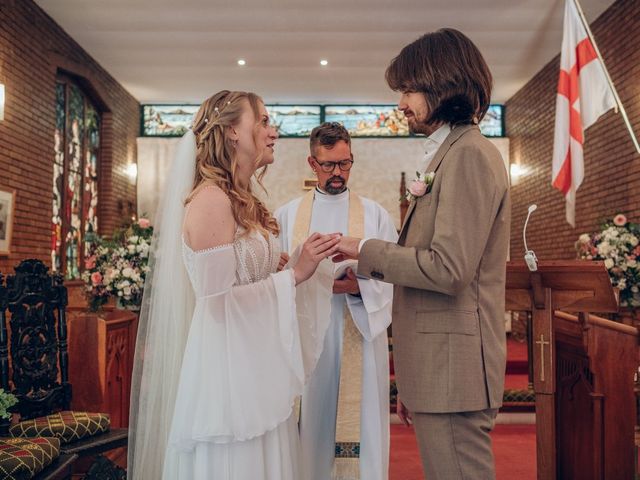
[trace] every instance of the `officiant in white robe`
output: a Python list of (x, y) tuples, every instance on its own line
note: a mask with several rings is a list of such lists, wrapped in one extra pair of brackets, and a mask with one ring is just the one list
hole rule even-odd
[[(324, 347), (316, 368), (303, 392), (300, 411), (300, 428), (304, 480), (355, 479), (384, 480), (388, 478), (389, 452), (389, 372), (387, 328), (391, 321), (392, 286), (372, 279), (356, 278), (354, 265), (336, 265), (338, 278), (334, 284), (330, 324), (325, 338)], [(346, 187), (353, 161), (349, 133), (338, 123), (325, 123), (311, 132), (311, 154), (307, 159), (318, 178), (318, 188), (278, 209), (275, 214), (281, 226), (280, 240), (283, 252), (291, 252), (311, 232), (340, 232), (347, 235), (360, 231), (364, 238), (374, 238), (397, 242), (397, 231), (387, 211), (373, 201), (356, 195)]]

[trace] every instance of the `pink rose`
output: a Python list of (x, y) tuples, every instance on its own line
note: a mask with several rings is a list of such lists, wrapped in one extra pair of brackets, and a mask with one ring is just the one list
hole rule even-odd
[(102, 281), (102, 276), (100, 272), (95, 272), (91, 274), (91, 279), (92, 283), (94, 286), (100, 284)]
[(138, 224), (140, 227), (145, 229), (150, 227), (151, 224), (149, 220), (145, 218), (141, 218), (138, 220)]
[(91, 269), (95, 268), (96, 264), (96, 257), (94, 256), (92, 256), (85, 259), (85, 268), (90, 270)]
[(614, 217), (613, 222), (616, 226), (622, 227), (627, 224), (627, 219), (625, 215), (621, 214), (619, 214)]
[(426, 194), (427, 190), (427, 186), (426, 183), (418, 180), (413, 180), (415, 181), (412, 181), (408, 188), (410, 193), (415, 197), (420, 197)]

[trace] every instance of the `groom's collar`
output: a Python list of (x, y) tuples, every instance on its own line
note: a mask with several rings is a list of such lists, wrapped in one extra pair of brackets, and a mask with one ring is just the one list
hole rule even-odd
[(438, 149), (443, 142), (444, 142), (451, 131), (451, 127), (449, 124), (445, 123), (430, 135), (427, 138), (424, 143), (425, 154), (429, 155)]
[[(463, 135), (471, 130), (479, 130), (478, 125), (458, 125), (453, 127), (452, 127), (450, 131), (427, 167), (424, 173), (431, 172), (435, 172), (439, 166), (450, 147)], [(433, 133), (439, 132), (437, 131)]]

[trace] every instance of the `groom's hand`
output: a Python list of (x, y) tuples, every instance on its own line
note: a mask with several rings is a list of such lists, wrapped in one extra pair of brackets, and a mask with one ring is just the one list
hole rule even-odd
[(359, 286), (357, 279), (355, 274), (351, 268), (346, 268), (346, 274), (343, 278), (334, 281), (333, 288), (333, 294), (347, 294), (356, 295), (360, 293)]
[(338, 263), (350, 259), (358, 259), (359, 253), (359, 246), (361, 239), (352, 237), (343, 236), (340, 241), (338, 248), (337, 254), (333, 258), (333, 262)]

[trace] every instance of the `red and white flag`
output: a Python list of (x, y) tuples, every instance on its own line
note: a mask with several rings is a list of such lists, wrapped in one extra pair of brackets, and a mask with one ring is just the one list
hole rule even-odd
[(573, 0), (566, 0), (565, 6), (564, 27), (561, 55), (556, 109), (552, 174), (552, 185), (564, 194), (566, 201), (566, 218), (568, 223), (575, 227), (575, 207), (576, 191), (582, 182), (584, 177), (583, 147), (584, 139), (584, 130), (590, 126), (603, 114), (617, 105), (614, 94), (606, 75), (604, 66), (586, 30)]

